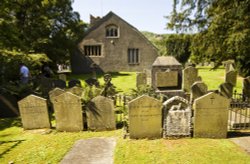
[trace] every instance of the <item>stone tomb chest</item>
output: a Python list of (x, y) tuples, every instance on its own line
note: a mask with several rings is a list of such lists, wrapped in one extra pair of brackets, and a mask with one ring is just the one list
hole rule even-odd
[(160, 56), (162, 57), (158, 57), (154, 62), (152, 66), (152, 86), (156, 89), (162, 90), (169, 89), (181, 89), (182, 85), (182, 66), (174, 57), (170, 56)]

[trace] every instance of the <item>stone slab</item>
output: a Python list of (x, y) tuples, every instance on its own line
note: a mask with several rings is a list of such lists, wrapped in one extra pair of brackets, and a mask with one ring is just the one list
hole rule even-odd
[(156, 72), (156, 87), (174, 87), (178, 86), (178, 71), (172, 71), (168, 72)]
[(61, 164), (113, 164), (114, 162), (114, 151), (116, 143), (116, 140), (113, 138), (90, 138), (92, 139), (82, 140), (77, 140), (73, 147), (66, 155), (60, 163)]

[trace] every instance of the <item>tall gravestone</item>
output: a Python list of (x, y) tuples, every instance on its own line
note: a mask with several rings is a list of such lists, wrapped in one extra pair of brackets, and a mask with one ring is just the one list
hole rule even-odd
[(88, 129), (91, 130), (95, 131), (112, 130), (116, 129), (115, 116), (114, 101), (106, 97), (102, 96), (98, 96), (94, 98), (88, 104), (88, 108), (86, 111), (87, 117), (87, 121)]
[(191, 86), (192, 86), (194, 82), (198, 81), (198, 70), (194, 67), (190, 66), (186, 68), (183, 71), (183, 80), (182, 87), (184, 91), (189, 92), (190, 92), (191, 88)]
[(169, 99), (163, 103), (164, 107), (164, 114), (163, 118), (164, 118), (163, 128), (164, 130), (163, 135), (164, 137), (179, 136), (190, 136), (191, 122), (191, 108), (189, 103), (188, 100), (178, 96), (176, 96)]
[(244, 99), (248, 99), (249, 101), (250, 97), (250, 76), (249, 76), (243, 79), (243, 95)]
[(230, 83), (232, 86), (236, 86), (237, 80), (237, 71), (233, 70), (229, 70), (231, 71), (226, 72), (225, 77), (225, 81), (226, 83)]
[(50, 128), (51, 126), (49, 118), (47, 104), (46, 99), (33, 95), (30, 95), (26, 97), (18, 102), (22, 123), (24, 129), (33, 129)]
[(203, 82), (199, 81), (195, 82), (191, 87), (191, 101), (195, 100), (197, 98), (206, 94), (208, 89), (207, 85)]
[(233, 85), (230, 83), (222, 83), (219, 87), (220, 94), (223, 96), (227, 98), (232, 98), (233, 92)]
[(51, 102), (52, 102), (54, 98), (61, 94), (65, 92), (65, 91), (59, 88), (55, 88), (49, 92), (49, 98)]
[(230, 105), (230, 101), (226, 98), (215, 93), (211, 92), (199, 98), (194, 101), (194, 137), (207, 138), (226, 138), (227, 136), (228, 111), (228, 109)]
[(137, 98), (133, 100), (128, 103), (129, 111), (129, 128), (130, 138), (134, 139), (145, 138), (160, 138), (162, 135), (162, 103), (158, 100), (148, 96), (144, 95), (142, 96)]
[(147, 85), (147, 77), (146, 73), (142, 72), (138, 72), (136, 75), (136, 87), (139, 88), (141, 86)]
[(64, 92), (66, 93), (63, 93), (54, 98), (52, 102), (55, 113), (56, 125), (56, 129), (60, 131), (68, 131), (70, 132), (77, 131), (75, 132), (83, 130), (83, 123), (82, 108), (81, 101), (80, 97), (68, 92)]

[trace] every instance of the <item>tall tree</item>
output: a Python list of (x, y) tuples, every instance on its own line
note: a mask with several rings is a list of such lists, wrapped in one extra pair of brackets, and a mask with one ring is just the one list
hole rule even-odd
[(248, 44), (250, 41), (250, 0), (185, 0), (177, 1), (179, 0), (174, 0), (174, 6), (172, 14), (168, 18), (170, 19), (170, 23), (168, 24), (168, 28), (176, 30), (177, 32), (181, 32), (193, 29), (197, 30), (197, 35), (195, 36), (191, 47), (192, 49), (193, 58), (197, 60), (202, 59), (213, 60), (219, 65), (223, 60), (234, 59), (236, 62), (241, 74), (244, 76), (250, 75), (250, 45)]
[(71, 51), (75, 48), (76, 42), (81, 35), (84, 34), (84, 29), (86, 25), (80, 19), (78, 13), (73, 11), (72, 6), (73, 0), (2, 0), (0, 7), (0, 48), (3, 49), (16, 50), (26, 52), (40, 53), (44, 53), (48, 55), (52, 60), (64, 60)]

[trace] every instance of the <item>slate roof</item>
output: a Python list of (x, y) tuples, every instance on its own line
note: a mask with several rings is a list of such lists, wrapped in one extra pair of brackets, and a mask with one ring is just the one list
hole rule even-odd
[(180, 66), (182, 65), (172, 56), (159, 56), (161, 57), (157, 57), (153, 64), (153, 66), (173, 66), (173, 65), (177, 66), (181, 65)]

